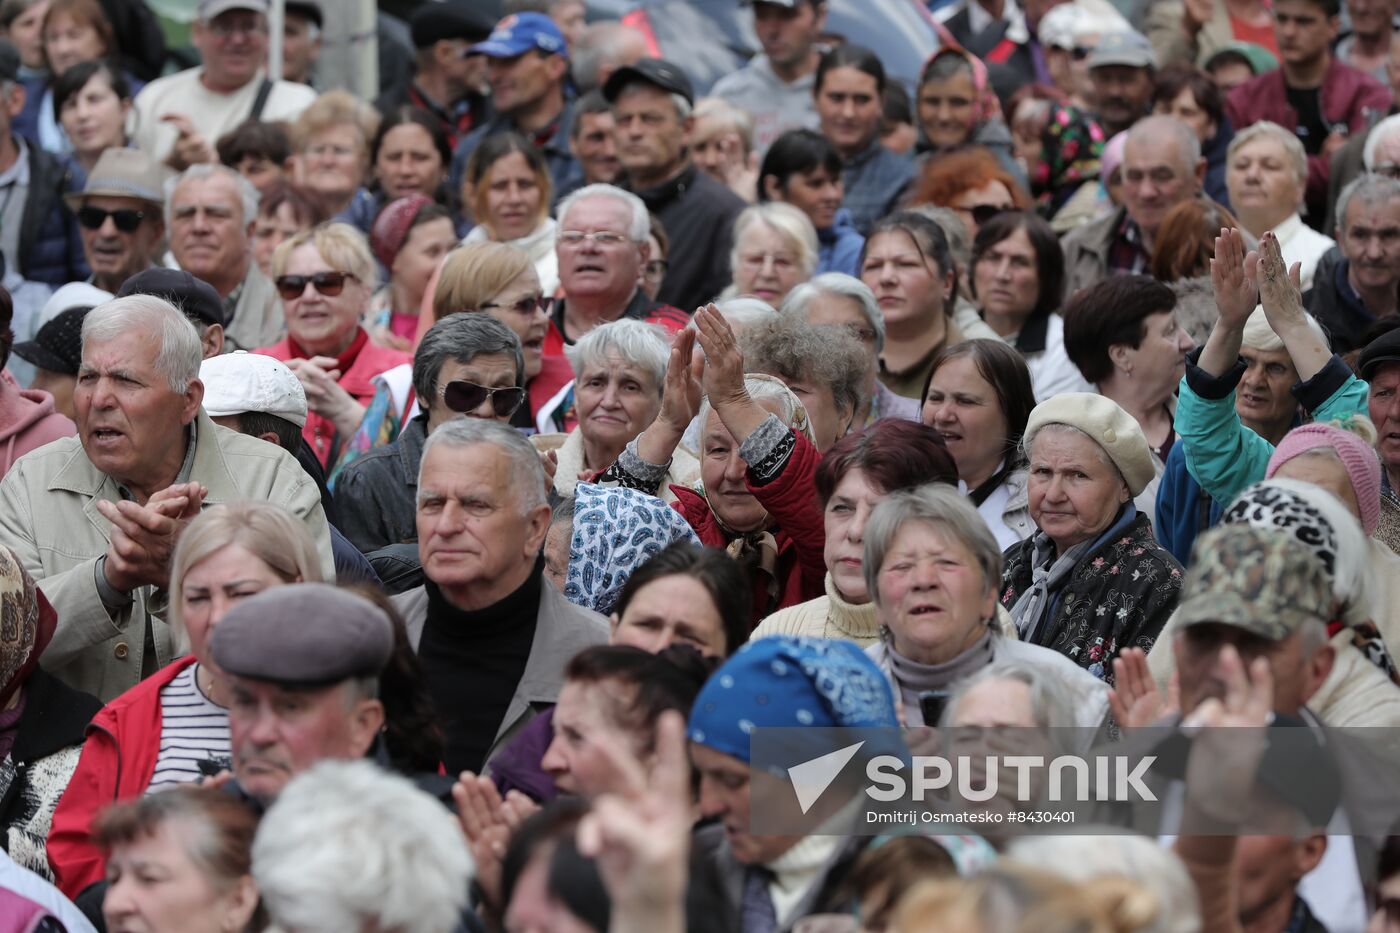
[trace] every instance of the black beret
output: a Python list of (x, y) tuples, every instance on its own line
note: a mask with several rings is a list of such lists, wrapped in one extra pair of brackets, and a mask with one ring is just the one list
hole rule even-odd
[(1363, 349), (1358, 360), (1358, 370), (1362, 379), (1369, 381), (1374, 377), (1376, 369), (1383, 364), (1400, 362), (1400, 327), (1376, 338)]
[(460, 39), (476, 43), (487, 38), (493, 30), (496, 22), (494, 18), (476, 8), (477, 4), (464, 0), (447, 0), (447, 2), (422, 4), (411, 14), (410, 25), (412, 40), (416, 48), (427, 48), (441, 40)]
[(325, 583), (300, 583), (270, 588), (235, 605), (216, 626), (209, 645), (216, 666), (237, 676), (295, 686), (323, 686), (355, 678), (378, 676), (387, 664), (394, 647), (393, 623), (385, 612), (367, 599)]
[(223, 301), (215, 289), (210, 285), (186, 271), (161, 267), (154, 267), (133, 275), (124, 282), (117, 293), (118, 298), (134, 295), (148, 295), (161, 298), (169, 302), (189, 318), (200, 321), (207, 325), (217, 324), (223, 327), (226, 323), (226, 315)]

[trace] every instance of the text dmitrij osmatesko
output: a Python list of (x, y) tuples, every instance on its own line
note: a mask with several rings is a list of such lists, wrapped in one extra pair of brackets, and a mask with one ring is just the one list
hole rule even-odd
[(1000, 796), (1003, 775), (1014, 774), (1017, 802), (1154, 801), (1158, 799), (1141, 780), (1157, 758), (1151, 756), (1136, 758), (1125, 756), (1059, 756), (1048, 761), (1042, 756), (960, 756), (952, 760), (938, 756), (914, 756), (910, 765), (896, 756), (884, 755), (870, 759), (866, 768), (866, 777), (873, 786), (866, 788), (866, 795), (879, 802), (924, 801), (927, 794), (942, 796), (952, 793), (966, 802), (984, 802)]

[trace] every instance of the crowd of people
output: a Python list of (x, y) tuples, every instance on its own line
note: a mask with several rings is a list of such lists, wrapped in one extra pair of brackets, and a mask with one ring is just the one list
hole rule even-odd
[[(1359, 818), (1349, 788), (1284, 780), (1255, 742), (1190, 747), (1190, 768), (1219, 792), (1185, 799), (1155, 838), (1091, 827), (1041, 838), (972, 827), (882, 834), (839, 822), (803, 836), (761, 830), (771, 791), (751, 734), (758, 728), (1077, 729), (1107, 742), (1210, 725), (1294, 730), (1329, 762), (1338, 731), (1372, 726), (1378, 755), (1400, 748), (1400, 564), (1400, 35), (1395, 4), (1369, 0), (935, 0), (924, 13), (940, 44), (907, 87), (880, 55), (827, 31), (827, 0), (753, 0), (738, 8), (760, 51), (707, 89), (631, 20), (590, 19), (584, 0), (505, 0), (499, 19), (471, 0), (412, 3), (397, 30), (415, 48), (409, 75), (387, 69), (377, 101), (320, 85), (316, 61), (337, 0), (286, 0), (281, 78), (268, 78), (269, 0), (200, 0), (190, 35), (200, 64), (167, 61), (144, 0), (0, 1), (0, 893), (0, 930), (136, 933), (634, 933), (831, 931), (1377, 933), (1400, 929), (1400, 837)], [(1400, 811), (1393, 774), (1376, 772), (1366, 789)], [(1273, 836), (1249, 829), (1257, 807), (1281, 814)]]

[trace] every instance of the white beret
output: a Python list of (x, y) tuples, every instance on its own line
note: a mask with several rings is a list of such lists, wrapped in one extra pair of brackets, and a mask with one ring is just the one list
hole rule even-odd
[(1134, 497), (1140, 494), (1156, 475), (1151, 449), (1139, 424), (1116, 403), (1107, 397), (1091, 393), (1061, 393), (1037, 405), (1030, 414), (1024, 436), (1033, 440), (1039, 429), (1052, 424), (1063, 424), (1077, 428), (1099, 444), (1122, 475)]

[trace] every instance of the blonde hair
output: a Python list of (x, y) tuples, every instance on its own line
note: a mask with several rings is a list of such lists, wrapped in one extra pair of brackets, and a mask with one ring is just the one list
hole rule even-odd
[(1004, 859), (972, 878), (929, 881), (914, 888), (899, 901), (891, 928), (899, 933), (980, 933), (991, 930), (1007, 933), (1136, 933), (1149, 929), (1161, 908), (1155, 895), (1126, 877), (1104, 877), (1087, 884), (1068, 883), (1063, 877)]
[(341, 222), (328, 222), (298, 233), (281, 243), (274, 252), (271, 263), (272, 279), (276, 279), (285, 274), (292, 253), (299, 248), (309, 244), (315, 247), (327, 264), (339, 271), (354, 276), (366, 290), (367, 295), (373, 293), (377, 285), (376, 265), (364, 235), (352, 225)]
[(180, 607), (184, 577), (194, 566), (229, 546), (238, 545), (256, 557), (285, 582), (322, 582), (321, 565), (315, 542), (303, 522), (281, 507), (261, 502), (238, 502), (206, 509), (182, 531), (172, 560), (169, 591), (170, 607), (167, 615), (173, 639), (182, 653), (188, 649)]
[(370, 144), (378, 132), (381, 116), (374, 106), (344, 90), (336, 89), (322, 94), (306, 108), (292, 126), (290, 134), (295, 152), (304, 153), (316, 136), (330, 129), (349, 125), (359, 137), (360, 149), (360, 161), (364, 170), (368, 171), (370, 160)]
[(527, 251), (508, 244), (482, 241), (462, 246), (449, 253), (443, 265), (433, 299), (433, 310), (435, 321), (455, 312), (480, 310), (481, 305), (488, 302), (519, 276), (535, 267)]

